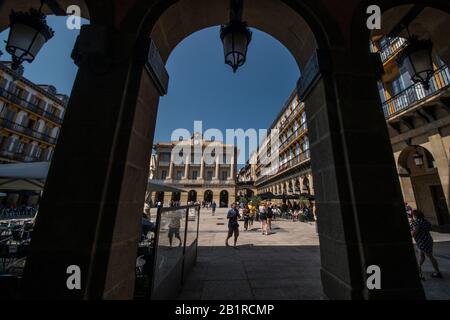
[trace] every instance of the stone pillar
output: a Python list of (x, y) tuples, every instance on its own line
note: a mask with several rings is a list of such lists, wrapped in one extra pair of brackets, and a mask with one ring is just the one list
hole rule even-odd
[(219, 156), (216, 157), (215, 170), (215, 175), (213, 179), (214, 180), (220, 180), (220, 161)]
[(186, 157), (186, 161), (184, 171), (184, 175), (183, 179), (187, 180), (188, 178), (189, 180), (189, 170), (190, 166), (191, 156), (189, 153)]
[(204, 177), (205, 166), (204, 157), (203, 154), (201, 158), (200, 170), (200, 174), (198, 178), (198, 180), (202, 180), (206, 179)]
[[(295, 194), (297, 192), (296, 187), (296, 179), (292, 178), (291, 181), (291, 183), (293, 187), (293, 193)], [(299, 191), (298, 189), (299, 193), (301, 193), (300, 189)]]
[[(320, 52), (315, 56), (318, 63), (309, 64), (310, 70), (304, 70), (302, 74), (321, 74), (313, 84), (308, 82), (313, 76), (299, 82), (299, 95), (305, 102), (309, 135), (312, 169), (316, 192), (321, 259), (321, 275), (324, 292), (331, 299), (421, 299), (426, 298), (418, 275), (418, 269), (404, 208), (389, 136), (380, 104), (377, 86), (377, 70), (382, 70), (379, 56), (371, 55), (365, 46), (359, 51), (340, 48)], [(382, 285), (380, 290), (369, 290), (366, 285), (367, 268), (372, 265), (380, 266), (382, 274)], [(383, 232), (374, 231), (374, 225), (383, 225)], [(363, 104), (364, 112), (359, 111)]]
[(399, 175), (399, 178), (402, 190), (403, 196), (404, 201), (408, 203), (411, 207), (412, 208), (417, 208), (417, 205), (413, 187), (411, 179), (409, 175)]
[(429, 136), (428, 139), (430, 143), (430, 151), (434, 158), (438, 173), (447, 202), (448, 209), (450, 208), (449, 191), (449, 180), (450, 176), (449, 171), (449, 165), (448, 156), (441, 137), (440, 133), (436, 130), (434, 134)]
[(313, 175), (311, 174), (308, 175), (309, 184), (310, 194), (313, 195), (315, 194), (314, 189), (314, 182)]
[[(49, 171), (27, 258), (21, 289), (21, 298), (29, 299), (132, 299), (134, 291), (136, 250), (140, 234), (140, 226), (149, 170), (150, 151), (153, 143), (154, 124), (156, 120), (156, 106), (159, 100), (159, 94), (144, 66), (148, 52), (149, 39), (116, 32), (110, 34), (111, 48), (107, 51), (110, 56), (100, 59), (85, 57), (81, 60), (58, 142)], [(67, 268), (72, 265), (79, 266), (81, 273), (81, 290), (69, 290), (66, 285)], [(85, 34), (82, 28), (80, 36)]]
[(231, 158), (230, 167), (230, 175), (228, 179), (229, 180), (234, 180), (235, 178), (235, 164), (236, 166), (235, 161), (236, 163), (235, 158), (235, 156), (234, 151)]
[(174, 156), (171, 150), (171, 155), (170, 159), (169, 168), (168, 176), (167, 176), (166, 180), (173, 180), (174, 178)]

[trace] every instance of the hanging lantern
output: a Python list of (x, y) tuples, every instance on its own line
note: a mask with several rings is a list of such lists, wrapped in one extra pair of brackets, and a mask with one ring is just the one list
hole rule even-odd
[(25, 61), (32, 63), (40, 50), (46, 42), (54, 36), (54, 32), (47, 24), (45, 16), (41, 11), (43, 1), (41, 5), (40, 10), (32, 9), (28, 12), (17, 12), (13, 10), (10, 15), (10, 30), (8, 38), (6, 42), (6, 50), (12, 57), (12, 69), (15, 70)]
[(426, 91), (430, 89), (430, 81), (434, 74), (432, 54), (433, 43), (432, 43), (431, 39), (423, 40), (419, 40), (418, 37), (413, 35), (408, 38), (408, 44), (404, 49), (398, 59), (398, 62), (401, 68), (405, 68), (411, 76), (411, 80), (415, 83), (421, 83)]
[(424, 165), (424, 156), (421, 154), (417, 152), (413, 155), (413, 159), (416, 166), (421, 167)]
[(245, 22), (241, 22), (243, 4), (241, 0), (231, 0), (231, 11), (229, 24), (221, 26), (220, 37), (223, 44), (224, 51), (225, 63), (231, 66), (234, 72), (246, 62), (247, 50), (252, 38), (252, 33)]

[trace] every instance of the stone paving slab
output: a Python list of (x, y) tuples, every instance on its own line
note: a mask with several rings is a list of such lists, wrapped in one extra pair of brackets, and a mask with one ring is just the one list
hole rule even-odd
[[(318, 300), (325, 299), (322, 290), (320, 275), (320, 259), (319, 242), (315, 224), (281, 220), (272, 222), (273, 233), (268, 236), (262, 235), (259, 228), (261, 223), (255, 222), (252, 231), (244, 232), (243, 227), (243, 222), (240, 222), (240, 235), (237, 249), (230, 247), (225, 247), (225, 238), (227, 233), (226, 216), (226, 209), (218, 209), (214, 217), (207, 211), (202, 211), (200, 226), (198, 256), (197, 263), (184, 286), (179, 298), (189, 300), (239, 300), (243, 299), (284, 300)], [(423, 283), (428, 299), (450, 299), (450, 234), (434, 234), (436, 255), (445, 279), (433, 279), (429, 276), (432, 271), (430, 262), (426, 261), (423, 269), (426, 279)], [(217, 224), (226, 222), (222, 225)]]

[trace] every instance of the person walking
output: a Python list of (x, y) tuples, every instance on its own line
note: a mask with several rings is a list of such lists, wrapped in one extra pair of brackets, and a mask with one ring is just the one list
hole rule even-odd
[(234, 248), (238, 247), (237, 246), (237, 242), (239, 235), (239, 227), (238, 220), (240, 217), (239, 212), (237, 208), (237, 204), (236, 203), (232, 203), (231, 208), (228, 212), (227, 216), (228, 222), (228, 234), (226, 239), (225, 244), (228, 248), (229, 244), (228, 241), (234, 234)]
[(170, 247), (172, 247), (173, 239), (174, 235), (179, 241), (179, 245), (177, 246), (181, 247), (183, 242), (180, 236), (180, 230), (181, 224), (182, 214), (178, 212), (175, 212), (173, 216), (171, 218), (170, 222), (168, 226), (169, 227), (168, 234), (169, 241)]
[(411, 206), (406, 202), (405, 203), (405, 211), (407, 215), (409, 223), (413, 219), (412, 214), (413, 210)]
[(261, 227), (263, 236), (264, 235), (268, 235), (267, 230), (267, 204), (263, 202), (262, 201), (259, 207), (259, 218), (261, 222)]
[(253, 222), (256, 216), (257, 209), (255, 205), (254, 205), (252, 201), (250, 201), (248, 205), (249, 215), (249, 227), (253, 227)]
[(433, 255), (433, 239), (430, 233), (431, 229), (431, 223), (425, 219), (423, 212), (419, 210), (412, 210), (412, 221), (410, 227), (411, 234), (415, 241), (419, 252), (419, 275), (422, 280), (424, 279), (422, 272), (422, 266), (425, 260), (425, 257), (428, 257), (432, 265), (435, 272), (431, 276), (435, 278), (442, 278), (442, 275), (439, 269), (437, 261)]
[(214, 200), (211, 206), (212, 208), (212, 216), (216, 215), (215, 214), (216, 209), (217, 205), (215, 202)]
[(248, 229), (250, 218), (249, 210), (247, 205), (244, 205), (244, 208), (242, 210), (242, 215), (244, 219), (244, 230), (247, 231), (248, 231)]

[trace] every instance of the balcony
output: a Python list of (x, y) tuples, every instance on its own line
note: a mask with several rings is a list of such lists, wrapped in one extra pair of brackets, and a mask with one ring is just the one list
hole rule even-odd
[(13, 161), (24, 162), (37, 162), (41, 161), (40, 157), (36, 156), (29, 155), (25, 155), (25, 154), (13, 151), (0, 150), (0, 157), (8, 159)]
[(22, 134), (26, 136), (34, 138), (41, 141), (44, 141), (50, 144), (55, 145), (57, 140), (56, 139), (45, 134), (37, 131), (36, 130), (25, 127), (10, 120), (4, 118), (0, 118), (0, 126), (4, 127), (15, 132)]
[(63, 121), (61, 118), (55, 115), (28, 101), (27, 101), (21, 97), (14, 93), (6, 90), (4, 88), (0, 88), (0, 96), (7, 100), (28, 110), (35, 113), (40, 115), (45, 118), (53, 122), (61, 125)]
[(260, 185), (263, 183), (268, 181), (294, 167), (300, 164), (305, 163), (310, 160), (310, 150), (306, 150), (304, 151), (298, 155), (294, 156), (293, 158), (286, 162), (280, 165), (277, 172), (275, 174), (262, 176), (261, 178), (257, 179), (255, 185)]
[(425, 90), (420, 83), (414, 84), (391, 98), (382, 104), (383, 111), (386, 119), (389, 119), (396, 115), (441, 92), (449, 88), (450, 84), (450, 73), (447, 66), (443, 66), (436, 71), (431, 81), (429, 90)]
[(281, 120), (280, 123), (280, 132), (284, 130), (283, 129), (287, 124), (291, 123), (292, 120), (299, 114), (301, 109), (302, 109), (302, 106), (299, 104), (289, 115), (287, 118)]
[(398, 37), (391, 39), (391, 41), (387, 44), (382, 47), (379, 52), (383, 63), (384, 63), (396, 55), (402, 50), (406, 47), (407, 43), (406, 39)]
[(235, 185), (235, 181), (233, 180), (195, 180), (191, 179), (187, 180), (184, 179), (180, 180), (174, 180), (166, 179), (168, 180), (166, 180), (156, 179), (151, 181), (160, 184), (168, 184), (176, 186), (180, 186), (182, 187), (186, 185), (210, 186), (224, 186)]
[(306, 123), (304, 123), (287, 137), (280, 145), (279, 150), (282, 150), (293, 141), (298, 137), (307, 131), (307, 128)]

